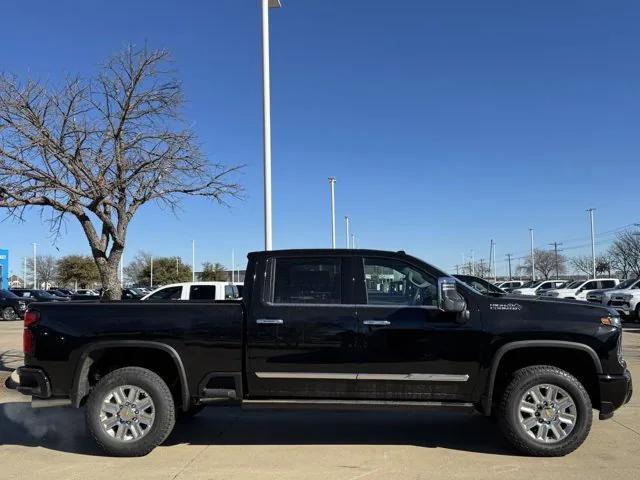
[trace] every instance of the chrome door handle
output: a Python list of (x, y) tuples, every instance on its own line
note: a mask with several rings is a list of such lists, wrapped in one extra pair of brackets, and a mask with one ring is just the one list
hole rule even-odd
[(257, 324), (272, 325), (280, 325), (284, 323), (285, 322), (281, 319), (257, 319), (256, 322)]
[(387, 320), (364, 320), (363, 323), (364, 325), (375, 326), (387, 326), (391, 324), (391, 322)]

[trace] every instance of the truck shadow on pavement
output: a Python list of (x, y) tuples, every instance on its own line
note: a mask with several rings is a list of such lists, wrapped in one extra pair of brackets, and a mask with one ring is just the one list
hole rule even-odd
[[(308, 445), (410, 445), (427, 448), (442, 448), (489, 454), (514, 455), (502, 438), (495, 424), (483, 416), (438, 412), (369, 411), (359, 412), (319, 411), (246, 411), (235, 408), (213, 407), (206, 409), (194, 418), (178, 422), (173, 432), (164, 445)], [(14, 402), (0, 404), (0, 445), (16, 445), (45, 448), (58, 451), (88, 455), (103, 455), (85, 430), (83, 410), (60, 408), (32, 409), (29, 403)]]

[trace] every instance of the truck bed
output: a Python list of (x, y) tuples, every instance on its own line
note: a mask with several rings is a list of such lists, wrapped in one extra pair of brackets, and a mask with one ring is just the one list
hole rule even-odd
[(76, 372), (69, 371), (69, 365), (78, 365), (77, 369), (82, 368), (84, 357), (101, 346), (116, 343), (123, 347), (132, 348), (156, 342), (167, 346), (177, 353), (187, 377), (190, 392), (197, 392), (204, 378), (214, 364), (216, 370), (222, 372), (242, 372), (242, 337), (243, 305), (240, 301), (198, 302), (174, 302), (133, 303), (125, 302), (99, 303), (36, 303), (30, 309), (39, 313), (39, 320), (32, 330), (36, 355), (24, 357), (26, 366), (44, 368), (56, 381), (51, 385), (53, 395), (64, 395), (73, 389)]

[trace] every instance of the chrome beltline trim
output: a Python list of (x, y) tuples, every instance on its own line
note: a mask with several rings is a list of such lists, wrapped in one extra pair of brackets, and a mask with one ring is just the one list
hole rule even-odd
[(382, 374), (360, 373), (318, 373), (296, 372), (254, 372), (258, 378), (269, 379), (307, 379), (330, 380), (360, 380), (393, 381), (409, 381), (432, 382), (466, 382), (469, 378), (469, 374), (421, 374), (417, 373), (401, 374)]

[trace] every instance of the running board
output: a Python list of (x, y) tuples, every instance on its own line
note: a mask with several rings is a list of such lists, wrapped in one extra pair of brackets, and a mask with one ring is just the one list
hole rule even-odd
[(436, 409), (440, 410), (445, 409), (456, 411), (474, 410), (474, 403), (458, 402), (420, 401), (354, 400), (310, 399), (258, 399), (256, 400), (243, 400), (241, 406), (245, 409), (319, 409), (342, 410), (383, 409), (408, 409), (415, 410)]

